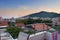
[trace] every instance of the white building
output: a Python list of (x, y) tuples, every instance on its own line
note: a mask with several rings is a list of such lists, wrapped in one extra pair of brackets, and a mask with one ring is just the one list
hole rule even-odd
[(60, 25), (60, 17), (55, 17), (57, 18), (52, 18), (52, 22), (53, 26), (56, 25)]
[(52, 19), (48, 17), (46, 18), (41, 18), (39, 19), (46, 20), (50, 20)]

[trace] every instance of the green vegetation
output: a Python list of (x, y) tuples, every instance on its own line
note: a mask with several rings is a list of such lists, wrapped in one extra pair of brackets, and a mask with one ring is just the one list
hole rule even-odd
[(21, 22), (25, 24), (25, 25), (29, 24), (38, 23), (52, 23), (52, 21), (51, 20), (47, 20), (35, 19), (27, 18), (29, 19), (20, 20), (22, 19), (16, 19), (16, 22)]
[(52, 27), (57, 30), (58, 30), (59, 27), (57, 26)]
[(42, 11), (40, 12), (35, 13), (25, 16), (23, 17), (25, 18), (30, 17), (34, 17), (45, 18), (49, 18), (47, 17), (51, 18), (60, 17), (60, 14), (54, 12), (50, 12)]
[(24, 23), (27, 24), (33, 24), (34, 22), (34, 20), (30, 18), (28, 19), (26, 19)]
[(26, 32), (24, 30), (24, 33), (31, 34), (37, 33), (33, 30), (30, 30)]
[(8, 27), (7, 29), (7, 33), (8, 31), (14, 39), (17, 38), (20, 31), (24, 31), (20, 28), (16, 27)]
[(15, 26), (15, 23), (9, 22), (8, 21), (8, 26), (13, 27), (11, 26)]
[(9, 32), (14, 39), (18, 38), (19, 32), (23, 32), (29, 34), (34, 34), (36, 32), (33, 30), (24, 31), (23, 29), (16, 27), (8, 27), (6, 31)]
[(60, 26), (53, 26), (53, 28), (59, 31), (60, 31)]
[(37, 19), (33, 21), (36, 23), (41, 23), (43, 21), (41, 19)]
[(25, 20), (20, 19), (16, 19), (16, 23), (23, 22), (23, 24)]

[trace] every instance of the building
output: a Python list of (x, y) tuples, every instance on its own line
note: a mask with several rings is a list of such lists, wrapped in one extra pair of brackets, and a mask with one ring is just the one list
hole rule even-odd
[(8, 25), (8, 22), (1, 17), (0, 18), (0, 28), (5, 27), (9, 26)]
[(39, 18), (42, 20), (50, 20), (52, 19), (48, 17), (46, 18)]
[(57, 18), (52, 18), (52, 24), (53, 26), (58, 25), (60, 25), (60, 17), (55, 17)]
[(50, 30), (48, 29), (52, 28), (44, 23), (36, 23), (32, 24), (26, 25), (22, 27), (24, 30), (32, 30), (39, 31)]
[(0, 21), (0, 26), (7, 26), (8, 24), (8, 22), (6, 21)]
[(38, 31), (47, 30), (51, 28), (51, 27), (47, 25), (44, 23), (37, 23), (33, 24), (30, 24), (33, 26), (31, 27)]
[(18, 22), (15, 24), (18, 28), (19, 27), (25, 26), (24, 23), (20, 22)]

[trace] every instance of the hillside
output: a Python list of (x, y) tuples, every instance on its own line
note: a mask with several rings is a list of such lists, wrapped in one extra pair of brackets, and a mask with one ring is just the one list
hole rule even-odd
[(30, 17), (37, 17), (44, 18), (48, 17), (52, 18), (56, 17), (60, 17), (60, 14), (54, 12), (50, 12), (42, 11), (40, 12), (31, 14), (23, 17), (23, 18)]

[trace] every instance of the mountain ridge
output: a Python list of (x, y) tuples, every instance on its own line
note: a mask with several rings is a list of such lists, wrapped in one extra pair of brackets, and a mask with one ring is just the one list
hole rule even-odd
[(48, 18), (60, 17), (60, 14), (53, 12), (42, 11), (40, 12), (35, 13), (28, 15), (21, 17), (23, 18), (32, 17), (36, 17), (45, 18), (50, 17)]

